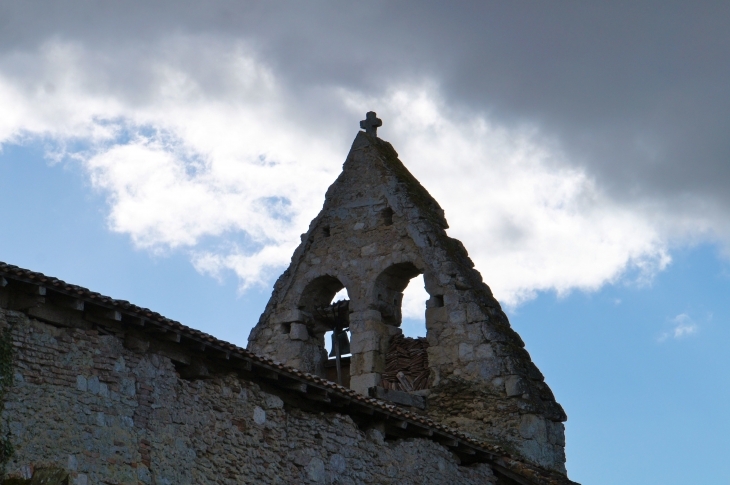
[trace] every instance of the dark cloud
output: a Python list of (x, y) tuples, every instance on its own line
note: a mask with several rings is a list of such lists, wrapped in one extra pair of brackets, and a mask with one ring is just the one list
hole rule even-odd
[(187, 34), (245, 39), (292, 89), (339, 85), (373, 93), (397, 83), (430, 79), (438, 83), (454, 111), (479, 112), (507, 125), (532, 124), (563, 147), (571, 162), (585, 166), (615, 195), (630, 198), (657, 197), (667, 200), (693, 193), (730, 208), (730, 138), (727, 133), (730, 122), (730, 2), (459, 2), (363, 2), (347, 4), (331, 2), (176, 2), (77, 2), (6, 2), (0, 5), (0, 45), (6, 51), (31, 49), (49, 38), (66, 39), (111, 52), (128, 43), (144, 44), (170, 35)]

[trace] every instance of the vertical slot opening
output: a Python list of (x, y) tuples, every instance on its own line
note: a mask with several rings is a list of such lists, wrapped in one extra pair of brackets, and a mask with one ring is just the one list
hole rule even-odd
[(387, 207), (381, 211), (381, 217), (384, 224), (384, 225), (389, 226), (393, 224), (393, 219), (394, 211), (389, 207)]

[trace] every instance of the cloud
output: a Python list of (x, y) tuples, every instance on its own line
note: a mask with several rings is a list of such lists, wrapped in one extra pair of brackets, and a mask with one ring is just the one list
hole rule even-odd
[[(523, 2), (462, 2), (457, 9), (438, 2), (372, 2), (336, 7), (327, 2), (238, 3), (210, 0), (203, 10), (196, 4), (161, 0), (153, 4), (135, 0), (90, 8), (85, 2), (71, 0), (62, 2), (7, 2), (0, 7), (0, 44), (6, 52), (27, 52), (52, 39), (93, 47), (100, 55), (87, 57), (90, 67), (101, 62), (114, 73), (95, 87), (111, 86), (117, 78), (125, 91), (143, 98), (156, 77), (144, 48), (130, 50), (129, 45), (156, 46), (168, 42), (167, 58), (180, 56), (174, 45), (193, 38), (223, 44), (242, 42), (253, 47), (288, 88), (345, 86), (358, 92), (373, 92), (390, 85), (435, 79), (448, 106), (488, 114), (506, 126), (531, 121), (560, 141), (569, 156), (567, 162), (600, 179), (605, 190), (622, 199), (637, 199), (649, 195), (670, 199), (698, 193), (727, 211), (730, 201), (726, 189), (730, 181), (725, 127), (730, 120), (729, 72), (725, 61), (730, 54), (727, 25), (730, 15), (728, 2), (703, 2), (700, 9), (695, 4), (657, 2), (562, 4), (539, 4)], [(202, 76), (207, 71), (206, 92), (230, 90), (214, 66), (224, 64), (225, 50), (203, 51), (195, 60)], [(33, 63), (19, 67), (32, 74)]]
[(406, 164), (442, 204), (452, 229), (448, 233), (463, 241), (484, 277), (501, 300), (512, 305), (533, 297), (536, 291), (552, 289), (563, 295), (575, 288), (594, 290), (607, 282), (614, 281), (631, 266), (647, 277), (665, 267), (670, 261), (665, 240), (649, 216), (610, 198), (587, 173), (564, 163), (564, 153), (534, 127), (529, 126), (507, 129), (485, 118), (457, 118), (449, 116), (448, 109), (438, 95), (428, 90), (411, 91), (397, 90), (377, 104), (389, 107), (394, 142)]
[(688, 315), (683, 313), (678, 315), (671, 320), (673, 327), (670, 331), (663, 332), (658, 339), (660, 343), (665, 341), (670, 338), (676, 339), (677, 340), (682, 339), (694, 334), (698, 331), (699, 327)]
[[(184, 251), (199, 271), (219, 278), (232, 270), (239, 278), (242, 289), (269, 282), (283, 269), (309, 222), (320, 209), (327, 186), (336, 178), (362, 113), (374, 107), (385, 122), (381, 135), (393, 143), (407, 166), (445, 208), (451, 235), (462, 240), (498, 299), (514, 306), (544, 291), (595, 290), (632, 270), (645, 279), (669, 265), (669, 247), (674, 238), (691, 238), (728, 225), (722, 214), (668, 211), (663, 201), (618, 198), (589, 171), (576, 162), (561, 140), (539, 123), (528, 121), (518, 123), (452, 104), (443, 82), (425, 75), (412, 80), (390, 79), (368, 89), (333, 77), (311, 85), (290, 83), (288, 75), (253, 42), (230, 37), (175, 33), (151, 41), (96, 48), (79, 42), (51, 38), (34, 49), (8, 51), (0, 55), (0, 102), (6, 107), (0, 115), (0, 143), (52, 142), (54, 158), (74, 159), (86, 168), (93, 186), (107, 196), (109, 229), (129, 236), (136, 247), (157, 253)], [(404, 308), (407, 317), (422, 313), (424, 294), (409, 289)]]
[[(95, 55), (80, 46), (54, 42), (43, 45), (38, 52), (7, 56), (0, 71), (12, 71), (12, 64), (39, 64), (32, 76), (0, 76), (0, 100), (12, 100), (0, 116), (0, 142), (53, 141), (52, 158), (72, 157), (86, 168), (93, 186), (108, 196), (110, 230), (129, 235), (136, 247), (159, 253), (185, 249), (198, 270), (218, 276), (225, 268), (236, 270), (244, 288), (271, 278), (267, 271), (285, 265), (301, 231), (316, 214), (329, 181), (336, 177), (343, 147), (337, 152), (325, 140), (313, 139), (306, 124), (299, 122), (297, 109), (287, 109), (287, 93), (282, 92), (265, 66), (240, 43), (223, 46), (205, 39), (169, 40), (157, 46), (156, 53), (139, 53), (149, 69), (141, 74), (149, 79), (145, 93), (129, 94), (119, 84), (105, 85), (115, 67), (99, 63), (90, 68), (86, 61)], [(215, 56), (219, 57), (201, 76), (199, 59)], [(208, 86), (210, 76), (216, 78), (217, 88)], [(69, 152), (71, 145), (84, 147)]]

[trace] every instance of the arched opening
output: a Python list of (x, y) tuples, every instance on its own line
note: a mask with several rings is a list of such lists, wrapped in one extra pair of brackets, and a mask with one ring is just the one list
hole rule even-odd
[(402, 318), (401, 328), (403, 331), (404, 336), (413, 338), (426, 337), (426, 326), (425, 313), (430, 297), (425, 288), (425, 283), (422, 274), (412, 278), (403, 292), (403, 299), (401, 308)]
[(333, 297), (330, 303), (334, 303), (338, 301), (346, 300), (350, 300), (349, 295), (347, 288), (343, 286)]
[(384, 324), (401, 327), (401, 332), (393, 332), (389, 339), (385, 356), (384, 369), (381, 375), (380, 386), (388, 390), (410, 392), (418, 391), (428, 388), (430, 372), (428, 364), (425, 315), (427, 304), (431, 299), (425, 289), (425, 284), (421, 272), (413, 263), (400, 263), (390, 267), (378, 276), (374, 289), (374, 306), (380, 313)]
[(378, 311), (380, 311), (383, 322), (390, 325), (400, 326), (402, 322), (402, 312), (403, 292), (408, 285), (411, 279), (422, 273), (413, 263), (399, 263), (389, 267), (378, 276), (375, 283), (374, 292), (375, 300), (373, 304)]
[[(328, 354), (329, 360), (335, 360), (333, 341), (332, 336), (334, 332), (333, 330), (328, 330), (324, 335), (324, 339), (325, 349)], [(343, 287), (331, 300), (330, 305), (334, 304), (341, 301), (348, 301), (350, 300), (347, 288)], [(348, 344), (351, 340), (351, 333), (348, 327), (345, 333), (346, 333)], [(348, 351), (341, 354), (342, 358), (348, 358), (352, 355), (347, 348)]]
[(325, 275), (314, 279), (305, 288), (299, 300), (299, 309), (304, 311), (311, 319), (307, 329), (316, 342), (319, 348), (319, 364), (317, 368), (321, 369), (323, 377), (345, 386), (349, 386), (349, 366), (350, 362), (349, 339), (349, 294), (340, 280), (333, 276)]
[(345, 288), (343, 283), (334, 276), (324, 275), (314, 279), (306, 285), (299, 299), (298, 308), (313, 316), (316, 308), (329, 305), (332, 301), (336, 294)]

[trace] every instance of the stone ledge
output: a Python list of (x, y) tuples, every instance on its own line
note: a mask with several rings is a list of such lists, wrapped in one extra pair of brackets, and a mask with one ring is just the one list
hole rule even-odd
[(369, 396), (378, 399), (390, 401), (395, 403), (420, 409), (425, 409), (426, 405), (425, 398), (421, 396), (401, 391), (386, 389), (379, 386), (369, 387)]

